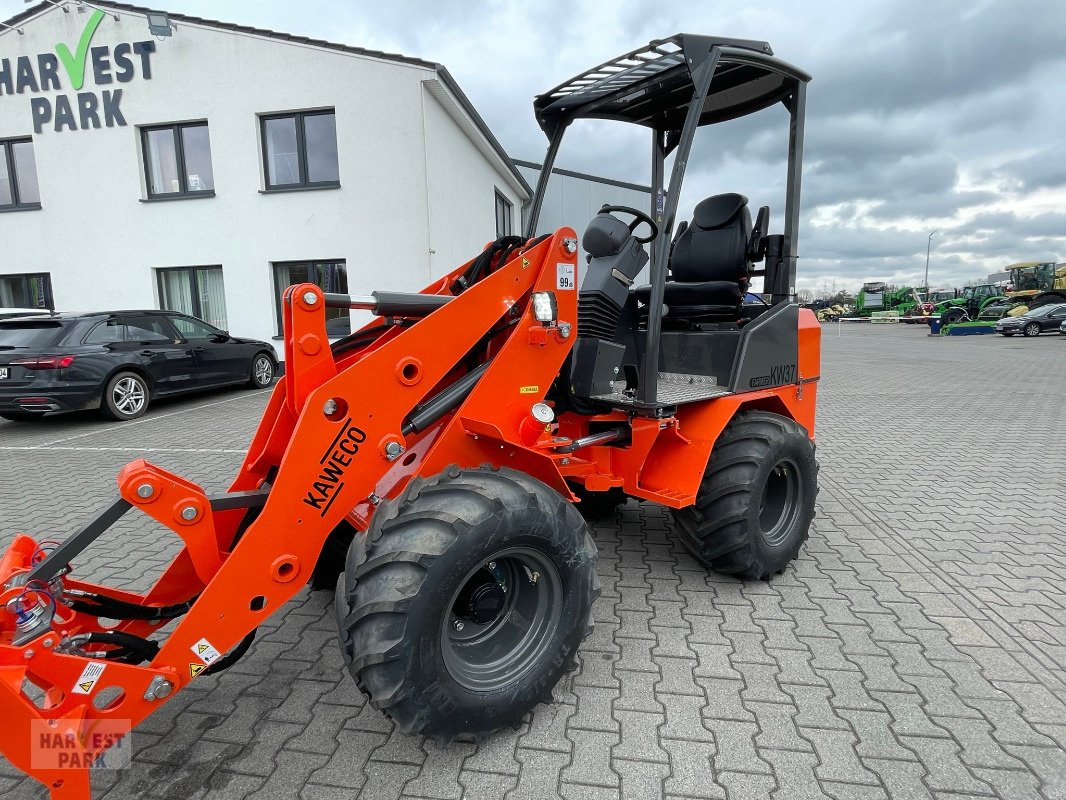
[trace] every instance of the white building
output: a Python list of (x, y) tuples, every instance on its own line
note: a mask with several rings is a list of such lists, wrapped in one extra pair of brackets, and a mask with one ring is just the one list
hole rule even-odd
[[(536, 165), (515, 166), (445, 68), (429, 61), (177, 14), (150, 22), (147, 9), (102, 0), (89, 5), (72, 0), (40, 3), (0, 25), (0, 307), (50, 307), (69, 311), (159, 307), (191, 313), (235, 334), (280, 341), (280, 293), (288, 284), (310, 280), (331, 291), (416, 290), (477, 254), (488, 241), (506, 233), (518, 233), (537, 173)], [(649, 207), (646, 189), (557, 170), (544, 209), (541, 226), (584, 225), (605, 202)], [(331, 311), (330, 334), (341, 335), (350, 328), (347, 313)]]
[[(106, 2), (97, 3), (106, 13), (72, 2), (34, 6), (0, 28), (0, 213), (0, 257), (0, 306), (53, 306), (64, 311), (159, 307), (190, 312), (241, 335), (269, 339), (279, 333), (278, 289), (309, 278), (334, 291), (366, 294), (375, 289), (416, 289), (475, 255), (496, 233), (497, 206), (516, 226), (531, 190), (444, 67), (425, 61), (173, 14), (171, 36), (152, 36), (144, 9)], [(342, 332), (348, 320), (336, 320), (330, 332)]]

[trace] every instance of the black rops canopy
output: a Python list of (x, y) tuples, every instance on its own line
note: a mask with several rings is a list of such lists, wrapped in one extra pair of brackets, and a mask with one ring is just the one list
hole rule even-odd
[(721, 57), (698, 123), (702, 126), (732, 119), (757, 111), (789, 98), (797, 81), (807, 82), (811, 77), (801, 70), (774, 57), (770, 46), (767, 42), (685, 34), (677, 34), (648, 44), (591, 69), (536, 97), (534, 103), (538, 123), (549, 137), (576, 118), (599, 118), (635, 123), (660, 131), (680, 131), (695, 89), (692, 75), (708, 56), (712, 47), (720, 47)]

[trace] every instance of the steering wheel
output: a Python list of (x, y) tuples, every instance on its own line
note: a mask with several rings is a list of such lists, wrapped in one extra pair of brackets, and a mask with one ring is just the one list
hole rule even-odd
[(614, 205), (603, 205), (598, 213), (613, 212), (620, 212), (629, 214), (635, 217), (634, 221), (628, 226), (629, 231), (631, 235), (642, 222), (648, 224), (651, 230), (651, 234), (645, 238), (635, 237), (637, 242), (641, 244), (647, 244), (656, 238), (659, 234), (658, 226), (648, 214), (630, 207)]

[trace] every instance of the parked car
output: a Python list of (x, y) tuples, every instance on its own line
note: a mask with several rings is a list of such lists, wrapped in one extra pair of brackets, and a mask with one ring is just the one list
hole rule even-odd
[(99, 409), (104, 416), (116, 420), (130, 420), (143, 415), (151, 402), (158, 398), (192, 391), (238, 384), (261, 389), (271, 384), (278, 366), (273, 349), (267, 342), (235, 337), (196, 318), (173, 312), (149, 310), (25, 317), (0, 321), (0, 417), (11, 420), (27, 420), (47, 413)]
[(1013, 317), (1004, 317), (996, 323), (995, 331), (1008, 337), (1018, 333), (1028, 337), (1036, 336), (1047, 330), (1059, 330), (1062, 323), (1066, 318), (1066, 304), (1053, 304), (1031, 309), (1020, 315)]

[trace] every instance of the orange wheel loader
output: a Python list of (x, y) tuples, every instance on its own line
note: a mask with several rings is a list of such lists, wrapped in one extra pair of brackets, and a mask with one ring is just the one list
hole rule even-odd
[[(534, 99), (535, 115), (550, 143), (523, 236), (505, 237), (420, 293), (327, 294), (312, 283), (288, 287), (283, 296), (285, 377), (276, 385), (243, 464), (228, 491), (215, 494), (141, 459), (118, 474), (118, 498), (58, 545), (19, 534), (0, 560), (0, 751), (59, 798), (89, 798), (91, 771), (115, 740), (96, 731), (126, 732), (199, 676), (227, 669), (249, 649), (257, 628), (306, 585), (334, 590), (340, 647), (358, 688), (403, 731), (449, 741), (516, 724), (573, 666), (597, 597), (596, 548), (583, 512), (600, 513), (631, 497), (675, 508), (676, 536), (706, 567), (746, 579), (768, 579), (795, 558), (812, 522), (818, 475), (813, 440), (819, 361), (819, 323), (794, 302), (806, 73), (776, 58), (763, 42), (682, 34), (655, 41), (583, 73)], [(651, 130), (653, 195), (649, 210), (604, 206), (580, 237), (569, 227), (536, 236), (547, 184), (565, 130), (584, 117), (636, 124)], [(674, 225), (682, 182), (697, 128), (777, 107), (787, 123), (788, 166), (782, 234), (771, 234), (766, 206), (752, 219), (745, 196), (722, 192), (696, 203), (691, 219)], [(78, 576), (77, 559), (115, 520), (130, 512), (146, 514), (174, 532), (185, 546), (144, 594), (87, 582)], [(376, 315), (364, 328), (331, 344), (326, 331), (326, 308), (365, 309)], [(77, 756), (62, 764), (40, 757), (48, 741), (76, 742)], [(761, 276), (763, 293), (751, 303), (750, 280)], [(649, 261), (650, 286), (635, 285)]]

